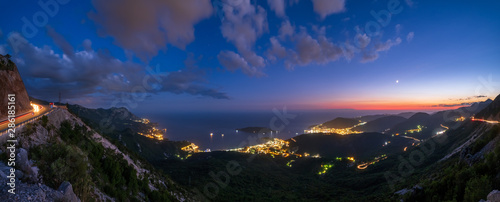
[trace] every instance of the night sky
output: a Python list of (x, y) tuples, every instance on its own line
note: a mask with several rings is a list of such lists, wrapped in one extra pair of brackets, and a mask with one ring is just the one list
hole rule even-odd
[(134, 111), (148, 112), (169, 111), (215, 111), (268, 110), (285, 106), (291, 109), (361, 109), (436, 110), (461, 106), (495, 97), (500, 93), (500, 2), (495, 0), (476, 1), (366, 0), (168, 0), (99, 0), (87, 1), (65, 0), (40, 0), (46, 5), (39, 5), (36, 0), (2, 1), (0, 23), (0, 54), (11, 54), (19, 69), (29, 94), (34, 97), (56, 102), (60, 91), (62, 101), (92, 107), (126, 106)]

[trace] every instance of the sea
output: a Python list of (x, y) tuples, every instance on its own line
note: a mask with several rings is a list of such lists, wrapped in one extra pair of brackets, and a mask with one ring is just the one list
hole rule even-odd
[[(150, 121), (158, 123), (160, 128), (166, 128), (167, 131), (164, 137), (173, 141), (188, 141), (197, 145), (203, 150), (211, 149), (211, 151), (233, 149), (264, 142), (263, 137), (273, 138), (288, 139), (304, 133), (309, 126), (320, 124), (338, 117), (352, 118), (366, 115), (383, 114), (396, 114), (400, 111), (383, 111), (342, 109), (340, 110), (288, 111), (284, 117), (283, 110), (272, 111), (244, 112), (171, 112), (142, 115), (142, 118), (148, 118)], [(253, 133), (247, 133), (236, 130), (244, 127), (265, 127), (275, 130), (280, 129), (278, 133), (259, 134)]]

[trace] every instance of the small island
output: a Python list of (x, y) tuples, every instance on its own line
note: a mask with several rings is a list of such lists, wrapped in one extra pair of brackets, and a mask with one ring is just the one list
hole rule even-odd
[(263, 133), (277, 133), (277, 131), (272, 130), (266, 127), (246, 127), (244, 128), (235, 129), (239, 132), (252, 133), (260, 134)]

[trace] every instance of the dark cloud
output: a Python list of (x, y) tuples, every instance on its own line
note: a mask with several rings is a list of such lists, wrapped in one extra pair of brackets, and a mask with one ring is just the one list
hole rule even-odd
[(69, 56), (73, 56), (74, 50), (73, 46), (68, 42), (65, 40), (63, 36), (62, 36), (53, 29), (52, 27), (48, 26), (47, 27), (47, 33), (53, 40), (56, 45), (62, 49), (63, 53)]
[(483, 95), (479, 95), (475, 96), (471, 96), (463, 98), (453, 99), (452, 100), (460, 101), (464, 101), (476, 99), (483, 98), (487, 98), (487, 96)]
[(444, 104), (434, 105), (431, 107), (453, 107), (464, 106), (468, 106), (474, 104), (477, 100), (475, 99), (487, 98), (487, 96), (485, 95), (478, 95), (476, 96), (471, 96), (463, 98), (455, 99), (450, 99), (448, 100), (461, 101), (471, 101), (469, 102), (463, 102), (455, 104)]
[[(60, 91), (65, 99), (79, 100), (101, 95), (102, 96), (117, 97), (135, 92), (144, 92), (148, 94), (154, 93), (167, 92), (178, 94), (185, 93), (193, 95), (212, 97), (218, 99), (229, 99), (226, 94), (210, 87), (208, 82), (204, 80), (204, 72), (190, 64), (180, 71), (172, 72), (160, 72), (158, 67), (154, 70), (143, 65), (129, 61), (123, 61), (113, 57), (105, 50), (96, 50), (92, 49), (90, 40), (85, 40), (82, 45), (85, 50), (69, 50), (69, 47), (60, 47), (66, 53), (57, 55), (51, 47), (45, 46), (41, 48), (29, 43), (25, 43), (19, 46), (20, 54), (15, 55), (15, 59), (30, 95), (43, 99), (54, 100)], [(69, 43), (53, 30), (49, 29), (49, 34), (58, 45), (65, 46)], [(9, 37), (22, 37), (18, 34), (14, 34)]]
[(469, 106), (473, 104), (474, 103), (468, 102), (464, 102), (466, 103), (449, 104), (444, 104), (432, 105), (432, 107), (456, 107)]
[(159, 50), (166, 49), (167, 44), (171, 44), (182, 49), (194, 40), (194, 25), (203, 19), (210, 17), (213, 11), (210, 0), (181, 0), (177, 1), (151, 0), (144, 0), (140, 1), (132, 0), (93, 0), (95, 11), (89, 12), (89, 18), (101, 26), (101, 34), (112, 36), (116, 41), (116, 43), (125, 49), (132, 51), (141, 58), (146, 59), (156, 55)]

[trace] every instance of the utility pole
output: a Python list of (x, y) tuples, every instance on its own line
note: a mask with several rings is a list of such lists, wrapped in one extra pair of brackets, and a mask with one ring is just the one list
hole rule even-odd
[(61, 104), (61, 92), (59, 92), (59, 104)]

